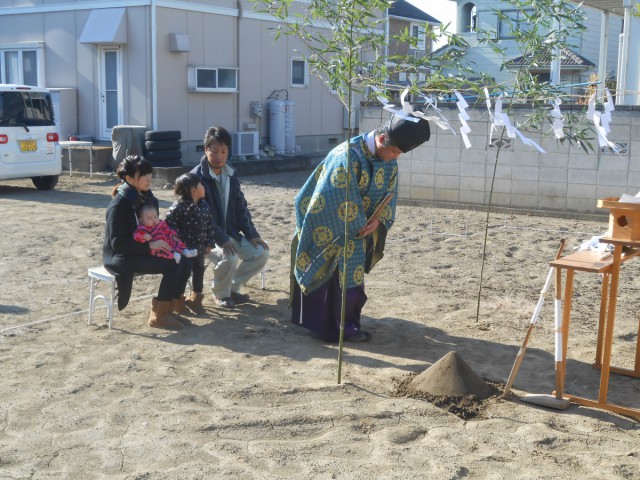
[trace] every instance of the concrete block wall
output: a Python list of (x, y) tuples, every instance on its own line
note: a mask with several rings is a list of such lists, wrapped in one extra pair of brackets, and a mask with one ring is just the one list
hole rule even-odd
[[(634, 195), (640, 191), (640, 107), (617, 107), (612, 113), (611, 131), (608, 136), (609, 140), (626, 148), (619, 154), (598, 147), (598, 141), (594, 131), (591, 142), (595, 151), (585, 152), (580, 146), (557, 142), (548, 123), (542, 127), (546, 135), (534, 130), (521, 132), (527, 137), (539, 143), (547, 153), (542, 155), (533, 147), (524, 144), (519, 138), (511, 139), (509, 145), (499, 150), (488, 143), (491, 126), (487, 109), (483, 107), (469, 107), (472, 148), (466, 149), (461, 137), (431, 124), (431, 140), (409, 153), (402, 155), (399, 160), (399, 199), (422, 200), (487, 206), (492, 182), (494, 187), (490, 203), (497, 207), (587, 213), (607, 213), (597, 209), (597, 200), (606, 197), (618, 197), (625, 192)], [(391, 116), (379, 106), (363, 106), (361, 113), (361, 132), (372, 130)], [(438, 106), (455, 130), (459, 129), (458, 110), (455, 104)], [(510, 113), (511, 121), (522, 120), (531, 111), (527, 107), (517, 106)]]

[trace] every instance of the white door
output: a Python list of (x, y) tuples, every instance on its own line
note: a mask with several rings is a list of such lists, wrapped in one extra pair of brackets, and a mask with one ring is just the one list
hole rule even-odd
[(103, 46), (100, 50), (100, 97), (99, 101), (100, 107), (100, 127), (101, 139), (106, 140), (110, 140), (113, 127), (123, 123), (122, 109), (122, 84), (121, 61), (121, 51), (119, 46)]

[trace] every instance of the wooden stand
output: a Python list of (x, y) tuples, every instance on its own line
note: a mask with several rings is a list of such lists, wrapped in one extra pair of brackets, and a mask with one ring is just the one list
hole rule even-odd
[(635, 257), (640, 256), (640, 204), (619, 204), (613, 199), (604, 199), (599, 202), (598, 207), (611, 209), (610, 231), (611, 237), (604, 237), (600, 241), (614, 246), (613, 253), (603, 255), (599, 252), (589, 251), (578, 252), (551, 262), (551, 266), (557, 269), (556, 282), (562, 283), (561, 270), (566, 270), (562, 324), (562, 355), (561, 368), (556, 370), (556, 392), (562, 396), (566, 367), (567, 348), (573, 289), (574, 271), (579, 271), (602, 274), (603, 278), (597, 339), (596, 358), (593, 366), (600, 369), (600, 386), (597, 400), (588, 399), (565, 393), (565, 397), (578, 404), (610, 411), (631, 417), (640, 418), (640, 409), (632, 408), (609, 403), (607, 399), (610, 372), (640, 378), (640, 324), (639, 326), (634, 369), (625, 369), (611, 366), (611, 357), (617, 301), (620, 268), (622, 264)]

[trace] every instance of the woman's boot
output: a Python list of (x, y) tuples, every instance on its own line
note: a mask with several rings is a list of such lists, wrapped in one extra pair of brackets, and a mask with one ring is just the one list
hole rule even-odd
[(190, 298), (185, 301), (185, 306), (195, 314), (199, 316), (206, 314), (206, 311), (202, 304), (204, 298), (204, 294), (200, 293), (196, 293), (192, 291)]
[(174, 300), (174, 306), (173, 311), (178, 314), (181, 315), (185, 313), (189, 313), (189, 312), (185, 305), (186, 298), (184, 294), (179, 298)]
[(148, 325), (155, 328), (161, 328), (173, 330), (180, 330), (183, 328), (183, 324), (177, 320), (173, 318), (170, 312), (171, 308), (171, 301), (159, 301), (156, 297), (152, 297), (152, 306), (149, 318)]
[(180, 314), (179, 310), (185, 311), (187, 310), (184, 304), (184, 296), (182, 296), (182, 299), (173, 299), (170, 303), (171, 307), (169, 312), (172, 317), (176, 320), (180, 322), (184, 326), (189, 326), (193, 324), (188, 318), (184, 317)]

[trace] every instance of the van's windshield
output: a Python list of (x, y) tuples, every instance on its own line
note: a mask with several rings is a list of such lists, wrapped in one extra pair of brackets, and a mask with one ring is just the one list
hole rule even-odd
[(28, 92), (6, 91), (0, 93), (0, 126), (45, 126), (54, 125), (54, 118), (50, 94), (42, 92)]

